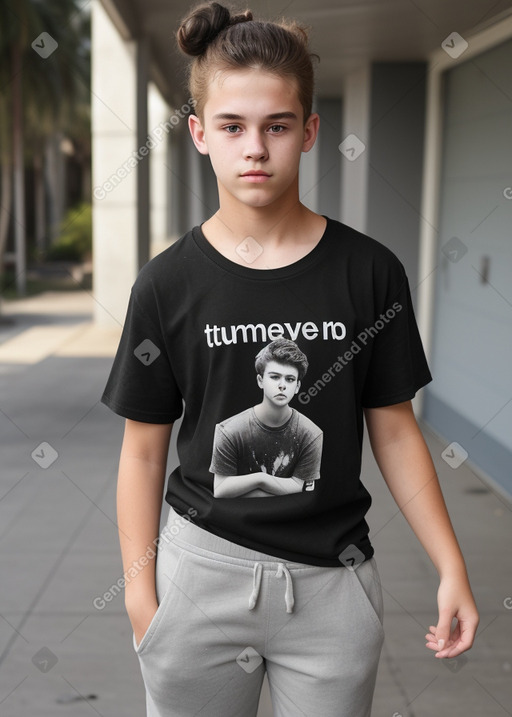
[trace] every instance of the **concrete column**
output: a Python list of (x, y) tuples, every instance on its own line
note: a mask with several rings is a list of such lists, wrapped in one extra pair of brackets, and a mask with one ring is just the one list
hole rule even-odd
[(341, 199), (341, 221), (359, 231), (364, 233), (366, 228), (369, 145), (370, 89), (370, 68), (365, 66), (348, 76), (344, 84), (343, 97), (343, 111), (341, 149), (342, 158)]
[(148, 255), (147, 245), (149, 241), (149, 190), (147, 132), (147, 105), (144, 98), (147, 92), (147, 48), (144, 42), (124, 41), (98, 0), (92, 0), (92, 133), (93, 243), (95, 318), (98, 323), (123, 323), (130, 289), (141, 265)]
[(201, 211), (203, 204), (203, 193), (200, 163), (202, 158), (209, 164), (209, 157), (203, 157), (196, 149), (192, 141), (188, 127), (188, 121), (184, 118), (174, 128), (169, 137), (166, 162), (168, 173), (167, 200), (168, 209), (167, 218), (168, 235), (172, 238), (177, 239), (196, 224), (203, 222)]
[(425, 129), (426, 62), (390, 63), (373, 63), (371, 73), (370, 139), (367, 214), (367, 233), (393, 250), (403, 263), (409, 278), (414, 302), (417, 285), (424, 133)]
[(200, 224), (208, 213), (205, 209), (203, 201), (203, 190), (201, 170), (201, 158), (203, 157), (209, 162), (209, 157), (200, 154), (193, 143), (191, 136), (184, 133), (185, 135), (185, 166), (180, 174), (180, 178), (184, 177), (184, 184), (182, 196), (186, 209), (186, 231), (196, 225)]
[[(137, 186), (137, 202), (136, 206), (137, 220), (137, 268), (140, 269), (150, 258), (150, 188), (150, 159), (148, 153), (139, 160), (136, 168)], [(143, 37), (136, 41), (136, 66), (135, 70), (136, 92), (136, 146), (139, 152), (144, 148), (148, 139), (148, 103), (149, 53), (149, 45), (147, 37)]]
[(184, 133), (179, 125), (175, 132), (170, 133), (167, 145), (167, 153), (166, 162), (168, 173), (168, 181), (166, 190), (167, 204), (167, 233), (172, 239), (176, 239), (181, 236), (185, 222), (183, 207), (181, 200), (181, 196), (184, 188), (177, 169), (184, 164), (184, 143), (182, 137)]
[(169, 133), (158, 129), (169, 120), (171, 112), (154, 83), (150, 83), (148, 97), (149, 133), (153, 140), (150, 159), (150, 184), (151, 188), (150, 205), (150, 257), (154, 256), (163, 250), (170, 243), (167, 229), (167, 191), (169, 179), (168, 154)]
[[(299, 196), (301, 203), (312, 211), (317, 212), (318, 208), (319, 178), (319, 137), (317, 137), (315, 144), (310, 151), (301, 154), (299, 176)], [(320, 112), (315, 100), (313, 104), (312, 112)]]

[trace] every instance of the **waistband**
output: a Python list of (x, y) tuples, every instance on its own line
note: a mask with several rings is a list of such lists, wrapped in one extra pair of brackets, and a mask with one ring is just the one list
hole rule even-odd
[(209, 553), (211, 557), (220, 562), (226, 562), (252, 569), (252, 589), (249, 596), (248, 609), (253, 610), (257, 603), (260, 592), (263, 573), (266, 569), (276, 578), (285, 578), (285, 604), (287, 613), (293, 612), (294, 600), (292, 572), (299, 570), (305, 570), (323, 572), (325, 568), (303, 563), (287, 561), (272, 555), (256, 551), (228, 540), (209, 532), (181, 516), (171, 506), (169, 512), (165, 528), (167, 535), (170, 540), (186, 550), (201, 555)]

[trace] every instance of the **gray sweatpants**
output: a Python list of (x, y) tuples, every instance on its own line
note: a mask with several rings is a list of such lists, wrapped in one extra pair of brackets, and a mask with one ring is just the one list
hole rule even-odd
[(275, 717), (369, 717), (384, 634), (382, 624), (382, 594), (378, 572), (373, 558), (356, 567), (322, 567), (288, 561), (251, 550), (214, 535), (183, 519), (171, 507), (166, 527), (161, 531), (156, 560), (156, 590), (159, 607), (139, 645), (133, 635), (133, 646), (138, 656), (146, 691), (147, 717), (255, 717), (263, 678), (266, 669)]

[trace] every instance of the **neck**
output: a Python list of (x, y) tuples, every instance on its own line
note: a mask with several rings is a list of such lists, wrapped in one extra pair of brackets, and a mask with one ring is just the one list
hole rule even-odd
[(254, 410), (258, 419), (264, 424), (271, 427), (279, 427), (288, 421), (292, 413), (292, 409), (288, 405), (283, 407), (276, 407), (264, 400), (262, 403), (254, 407)]
[(214, 216), (216, 231), (222, 232), (228, 240), (240, 241), (247, 236), (251, 236), (263, 246), (279, 246), (299, 229), (313, 213), (298, 200), (298, 178), (295, 185), (291, 186), (279, 199), (267, 205), (261, 207), (247, 206), (225, 191), (222, 185), (218, 182), (220, 208)]

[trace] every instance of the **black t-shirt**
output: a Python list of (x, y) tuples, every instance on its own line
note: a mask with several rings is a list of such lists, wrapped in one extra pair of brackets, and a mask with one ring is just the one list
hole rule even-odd
[[(165, 500), (181, 515), (194, 508), (194, 523), (210, 532), (244, 546), (287, 560), (322, 566), (344, 566), (338, 555), (360, 550), (367, 560), (373, 555), (365, 517), (372, 499), (360, 480), (364, 407), (380, 407), (408, 400), (431, 379), (414, 316), (408, 282), (402, 264), (391, 251), (378, 242), (329, 217), (322, 239), (305, 257), (283, 268), (259, 270), (232, 262), (212, 247), (198, 225), (142, 268), (133, 287), (121, 340), (102, 400), (110, 409), (127, 418), (148, 423), (173, 423), (184, 413), (177, 442), (180, 465), (168, 478)], [(212, 464), (216, 426), (262, 402), (262, 389), (256, 380), (255, 357), (261, 349), (279, 339), (288, 339), (307, 357), (308, 368), (289, 404), (322, 432), (320, 477), (311, 475), (313, 489), (281, 495), (214, 497)]]

